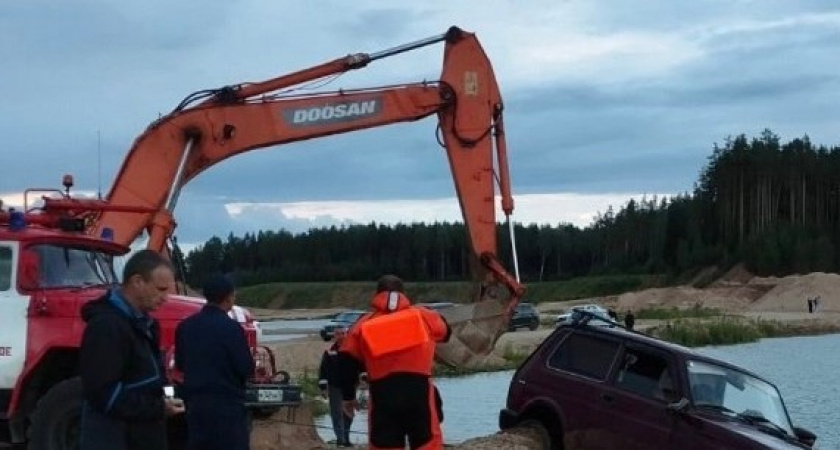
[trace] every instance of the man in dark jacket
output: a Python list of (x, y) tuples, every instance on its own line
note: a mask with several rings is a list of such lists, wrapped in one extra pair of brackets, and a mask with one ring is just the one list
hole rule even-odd
[(228, 315), (235, 302), (235, 289), (233, 283), (224, 275), (215, 275), (205, 282), (203, 292), (207, 302), (200, 312), (186, 319), (178, 325), (175, 335), (176, 342), (175, 363), (184, 376), (181, 392), (187, 405), (188, 450), (248, 450), (250, 438), (248, 413), (245, 404), (246, 381), (254, 373), (255, 363), (242, 326)]
[(169, 262), (155, 251), (143, 250), (133, 255), (124, 266), (122, 286), (83, 306), (82, 316), (87, 324), (83, 334), (80, 351), (79, 368), (83, 392), (83, 405), (79, 449), (84, 450), (160, 450), (166, 448), (165, 417), (183, 412), (183, 405), (179, 401), (164, 399), (163, 388), (165, 381), (159, 342), (159, 324), (147, 314), (161, 305), (174, 281), (174, 273)]
[(329, 402), (331, 419), (338, 447), (352, 447), (353, 445), (350, 441), (350, 429), (354, 418), (343, 411), (342, 403), (343, 399), (339, 376), (339, 360), (341, 356), (338, 352), (346, 334), (346, 329), (338, 327), (334, 332), (334, 343), (323, 353), (319, 369), (319, 387), (323, 396), (328, 398)]

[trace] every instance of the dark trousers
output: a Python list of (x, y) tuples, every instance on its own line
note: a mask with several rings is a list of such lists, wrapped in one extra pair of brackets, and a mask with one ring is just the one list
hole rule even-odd
[(130, 422), (117, 419), (107, 416), (95, 410), (85, 402), (82, 407), (79, 442), (78, 448), (82, 450), (165, 450), (167, 446), (165, 422), (161, 420), (149, 422)]
[(341, 388), (330, 386), (328, 391), (330, 411), (333, 429), (335, 433), (338, 444), (346, 443), (350, 443), (349, 436), (353, 418), (345, 414), (342, 409), (342, 393)]
[(407, 440), (412, 450), (438, 450), (443, 448), (443, 439), (440, 427), (440, 398), (429, 377), (417, 374), (395, 374), (370, 383), (369, 425), (370, 431), (370, 449), (404, 449)]
[(187, 450), (250, 450), (250, 436), (247, 410), (244, 404), (231, 400), (199, 396), (191, 398), (186, 405), (186, 415), (188, 431)]

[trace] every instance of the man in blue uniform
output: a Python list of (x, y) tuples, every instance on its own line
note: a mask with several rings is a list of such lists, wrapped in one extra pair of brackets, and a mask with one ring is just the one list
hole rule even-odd
[(233, 283), (224, 275), (216, 275), (206, 281), (203, 290), (207, 303), (200, 312), (181, 322), (176, 330), (176, 343), (175, 364), (184, 376), (181, 393), (186, 404), (189, 450), (248, 450), (250, 446), (248, 415), (245, 405), (246, 382), (254, 370), (254, 360), (241, 325), (227, 315), (235, 303), (235, 289)]

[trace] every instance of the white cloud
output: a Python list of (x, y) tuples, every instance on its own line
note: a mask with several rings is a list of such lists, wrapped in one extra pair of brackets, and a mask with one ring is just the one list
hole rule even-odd
[[(30, 209), (44, 204), (41, 199), (45, 196), (50, 197), (56, 197), (60, 196), (60, 192), (53, 190), (44, 190), (42, 191), (33, 191), (27, 194), (20, 192), (12, 192), (0, 193), (0, 200), (3, 208), (12, 208), (21, 209), (25, 206)], [(85, 190), (80, 191), (72, 191), (71, 196), (78, 198), (96, 198), (96, 192)]]

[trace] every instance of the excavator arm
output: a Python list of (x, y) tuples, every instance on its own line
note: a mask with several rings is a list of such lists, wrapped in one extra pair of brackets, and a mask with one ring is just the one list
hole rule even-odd
[[(470, 304), (445, 313), (454, 331), (452, 341), (439, 347), (438, 360), (460, 366), (473, 364), (488, 354), (507, 325), (507, 317), (524, 290), (516, 275), (511, 275), (497, 257), (495, 203), (496, 185), (508, 223), (514, 207), (511, 193), (503, 125), (503, 104), (491, 65), (475, 35), (453, 27), (445, 34), (373, 54), (355, 54), (267, 81), (197, 92), (188, 97), (169, 114), (155, 121), (134, 142), (105, 201), (123, 207), (119, 210), (105, 210), (89, 220), (91, 234), (110, 234), (116, 242), (128, 245), (145, 231), (149, 234), (148, 248), (166, 252), (166, 242), (176, 226), (172, 214), (182, 187), (208, 168), (228, 158), (252, 150), (402, 122), (416, 121), (437, 114), (438, 132), (449, 161), (473, 256), (473, 274), (478, 287)], [(445, 41), (443, 68), (439, 81), (302, 95), (288, 94), (294, 86), (364, 67), (374, 60)]]

